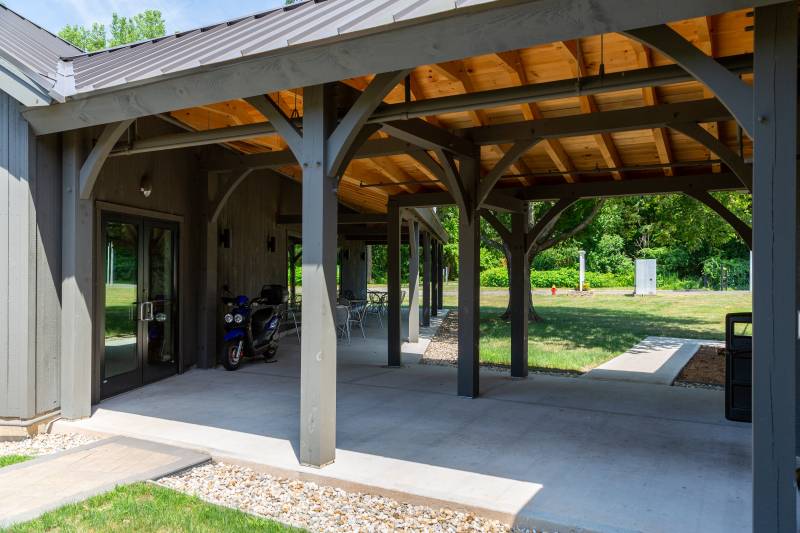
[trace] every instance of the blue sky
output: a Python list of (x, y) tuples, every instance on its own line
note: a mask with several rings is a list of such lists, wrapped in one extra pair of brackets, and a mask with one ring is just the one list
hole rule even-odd
[(1, 0), (5, 5), (25, 17), (55, 33), (67, 24), (89, 24), (99, 22), (109, 25), (112, 13), (116, 12), (121, 15), (130, 16), (146, 9), (158, 9), (164, 14), (168, 33), (185, 30), (266, 10), (282, 5), (284, 0), (82, 0)]

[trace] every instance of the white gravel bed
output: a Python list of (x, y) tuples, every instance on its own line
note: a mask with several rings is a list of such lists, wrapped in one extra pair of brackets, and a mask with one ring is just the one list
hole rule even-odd
[(243, 467), (212, 462), (157, 481), (160, 485), (197, 496), (206, 501), (240, 510), (314, 532), (379, 532), (402, 531), (447, 532), (506, 532), (515, 531), (499, 521), (482, 518), (469, 513), (404, 504), (384, 497), (349, 492), (308, 482), (278, 478)]
[(0, 442), (0, 456), (9, 455), (18, 455), (37, 456), (50, 454), (66, 450), (87, 444), (99, 439), (91, 436), (76, 434), (42, 434), (34, 437), (20, 441)]

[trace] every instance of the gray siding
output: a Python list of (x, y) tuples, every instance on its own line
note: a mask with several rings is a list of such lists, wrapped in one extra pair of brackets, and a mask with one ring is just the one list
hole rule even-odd
[[(220, 291), (225, 284), (234, 294), (257, 295), (264, 284), (287, 284), (287, 233), (284, 226), (275, 226), (276, 216), (280, 209), (284, 213), (299, 212), (300, 191), (299, 186), (284, 179), (279, 179), (257, 172), (246, 178), (229, 199), (219, 218), (218, 230), (230, 229), (231, 237), (231, 248), (218, 248), (218, 286)], [(275, 250), (271, 253), (266, 246), (269, 237), (275, 237)]]
[(56, 137), (35, 138), (20, 113), (20, 105), (13, 99), (0, 91), (0, 418), (28, 418), (58, 408), (59, 370), (58, 366), (60, 309), (59, 291), (60, 283), (60, 201), (58, 141)]

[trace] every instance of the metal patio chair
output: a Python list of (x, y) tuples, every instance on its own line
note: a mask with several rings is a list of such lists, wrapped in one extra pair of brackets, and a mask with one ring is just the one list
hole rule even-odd
[(350, 317), (349, 321), (351, 325), (354, 324), (358, 325), (362, 333), (362, 338), (366, 338), (364, 327), (364, 323), (366, 316), (368, 305), (368, 300), (357, 300), (351, 301), (350, 312)]
[(335, 313), (335, 320), (337, 332), (337, 336), (343, 339), (346, 339), (348, 344), (350, 344), (350, 311), (348, 307), (340, 304), (336, 306)]

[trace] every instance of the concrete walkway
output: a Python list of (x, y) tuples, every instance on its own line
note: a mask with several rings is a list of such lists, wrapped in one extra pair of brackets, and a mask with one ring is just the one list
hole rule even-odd
[(205, 450), (217, 459), (249, 465), (279, 476), (309, 479), (346, 489), (380, 494), (415, 503), (470, 509), (508, 522), (546, 530), (728, 532), (750, 529), (750, 426), (724, 420), (724, 395), (718, 391), (655, 386), (648, 384), (533, 375), (528, 380), (512, 380), (503, 373), (485, 369), (481, 373), (482, 397), (473, 401), (456, 396), (456, 368), (412, 363), (416, 357), (407, 353), (403, 369), (387, 369), (385, 341), (375, 327), (367, 341), (355, 335), (351, 345), (340, 344), (338, 367), (337, 460), (322, 470), (298, 465), (299, 360), (297, 338), (287, 338), (280, 348), (277, 364), (250, 363), (237, 372), (195, 370), (103, 402), (89, 420), (55, 423), (56, 430), (119, 434)]
[(683, 368), (697, 352), (701, 345), (724, 346), (723, 342), (712, 340), (686, 339), (650, 336), (626, 352), (584, 374), (582, 378), (587, 379), (638, 382), (665, 385), (671, 385), (680, 373)]
[(210, 460), (209, 454), (157, 443), (124, 437), (114, 437), (63, 452), (0, 469), (0, 528), (35, 518), (48, 511), (112, 490), (118, 485), (159, 478)]

